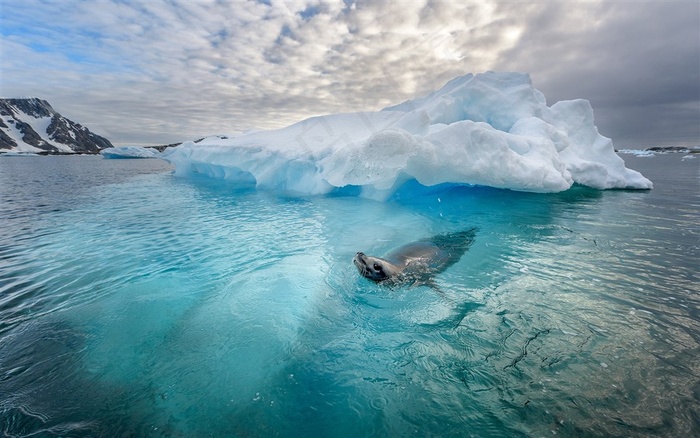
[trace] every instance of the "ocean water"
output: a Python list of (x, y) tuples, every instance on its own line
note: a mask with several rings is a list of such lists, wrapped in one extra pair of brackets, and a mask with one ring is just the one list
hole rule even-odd
[[(700, 290), (698, 271), (700, 248), (700, 158), (670, 154), (650, 157), (623, 156), (629, 167), (640, 171), (656, 184), (652, 191), (598, 191), (580, 187), (558, 194), (531, 194), (477, 187), (437, 188), (419, 193), (407, 188), (385, 204), (350, 196), (300, 197), (233, 186), (221, 180), (175, 178), (167, 164), (158, 160), (108, 160), (97, 157), (0, 157), (0, 429), (5, 436), (106, 436), (377, 437), (700, 436)], [(436, 287), (385, 288), (360, 277), (351, 261), (357, 251), (378, 255), (419, 238), (478, 226), (475, 242), (459, 262), (435, 278)]]

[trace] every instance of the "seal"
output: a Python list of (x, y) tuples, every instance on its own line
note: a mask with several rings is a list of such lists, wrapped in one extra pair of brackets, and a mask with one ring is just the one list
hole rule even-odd
[(419, 284), (430, 284), (433, 276), (445, 270), (459, 260), (473, 242), (476, 234), (476, 227), (465, 231), (439, 235), (407, 244), (391, 251), (382, 258), (367, 255), (359, 251), (352, 260), (361, 275), (378, 283), (395, 285), (408, 283)]

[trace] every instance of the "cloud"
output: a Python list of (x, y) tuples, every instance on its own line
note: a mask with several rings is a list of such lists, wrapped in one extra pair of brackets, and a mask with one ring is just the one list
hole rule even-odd
[[(503, 55), (496, 67), (500, 69), (521, 68), (531, 73), (535, 85), (543, 91), (550, 102), (566, 99), (585, 98), (592, 102), (600, 132), (614, 139), (617, 146), (655, 146), (658, 142), (700, 144), (700, 124), (696, 123), (700, 116), (700, 11), (695, 2), (610, 2), (596, 3), (579, 3), (574, 9), (565, 3), (535, 5), (527, 9), (528, 23), (517, 45)], [(521, 14), (526, 6), (510, 4), (508, 14)]]
[[(65, 115), (105, 134), (116, 143), (167, 143), (211, 134), (235, 132), (252, 127), (278, 128), (313, 115), (362, 110), (376, 110), (436, 89), (455, 76), (492, 69), (530, 71), (536, 86), (544, 91), (550, 101), (581, 97), (592, 101), (602, 134), (634, 135), (634, 117), (658, 117), (657, 112), (638, 110), (658, 106), (684, 117), (691, 116), (700, 97), (689, 85), (698, 79), (698, 10), (688, 3), (486, 3), (427, 1), (400, 2), (304, 1), (173, 1), (98, 2), (11, 0), (2, 3), (2, 95), (39, 95)], [(634, 108), (626, 118), (615, 112), (621, 108)], [(694, 136), (688, 127), (685, 137)]]

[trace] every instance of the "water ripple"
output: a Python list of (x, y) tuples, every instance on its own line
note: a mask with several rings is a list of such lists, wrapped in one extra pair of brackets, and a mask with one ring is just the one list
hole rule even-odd
[[(146, 164), (113, 164), (75, 158), (79, 161), (36, 161), (41, 165), (90, 167), (75, 178), (84, 182), (107, 173), (107, 183), (51, 192), (2, 193), (0, 252), (0, 427), (5, 435), (93, 435), (436, 436), (544, 436), (692, 436), (698, 434), (700, 315), (696, 261), (698, 253), (697, 201), (670, 197), (661, 178), (652, 192), (600, 192), (578, 187), (558, 195), (539, 195), (466, 187), (404, 203), (379, 203), (344, 197), (302, 199), (235, 188), (224, 182), (177, 180)], [(358, 249), (380, 253), (418, 238), (479, 225), (476, 242), (458, 263), (435, 278), (436, 287), (386, 288), (360, 277), (350, 261)], [(3, 168), (0, 178), (27, 172)]]

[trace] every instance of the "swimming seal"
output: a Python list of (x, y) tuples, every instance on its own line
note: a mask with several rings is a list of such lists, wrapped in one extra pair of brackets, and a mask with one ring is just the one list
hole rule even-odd
[(422, 283), (429, 284), (431, 277), (443, 271), (458, 261), (473, 242), (476, 234), (476, 228), (464, 231), (439, 235), (407, 244), (390, 252), (382, 258), (366, 255), (359, 251), (352, 260), (361, 275), (378, 283), (389, 284)]

